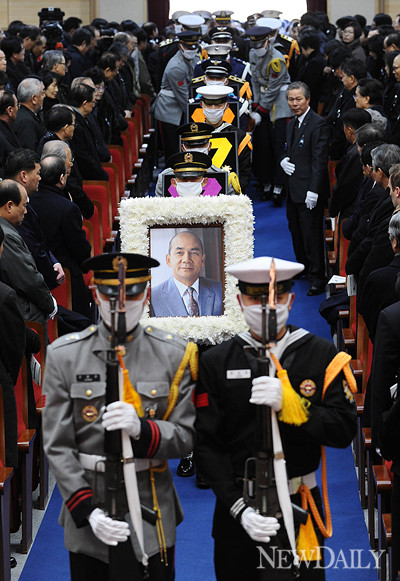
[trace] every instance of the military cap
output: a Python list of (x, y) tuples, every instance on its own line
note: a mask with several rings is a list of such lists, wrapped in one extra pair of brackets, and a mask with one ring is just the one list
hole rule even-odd
[(208, 57), (215, 57), (223, 59), (228, 55), (231, 49), (230, 45), (224, 44), (219, 44), (218, 43), (214, 44), (206, 45), (203, 47), (206, 52), (207, 50)]
[(211, 158), (206, 154), (199, 152), (181, 152), (175, 154), (168, 159), (168, 164), (176, 175), (180, 177), (194, 177), (204, 175), (209, 167), (211, 166)]
[(208, 104), (214, 104), (214, 105), (223, 103), (228, 101), (228, 95), (232, 93), (233, 89), (231, 87), (222, 85), (205, 85), (196, 89), (197, 93), (201, 96), (201, 100)]
[(228, 61), (220, 59), (213, 58), (209, 58), (199, 62), (204, 72), (208, 75), (213, 75), (217, 76), (222, 75), (228, 77), (232, 70), (231, 64)]
[(178, 18), (178, 23), (182, 25), (185, 29), (194, 30), (200, 30), (202, 25), (205, 23), (205, 19), (202, 17), (198, 15), (194, 14), (186, 14)]
[(190, 12), (184, 10), (181, 10), (174, 12), (171, 17), (172, 20), (177, 21), (182, 16), (186, 14), (190, 14)]
[(245, 36), (249, 38), (250, 42), (250, 46), (253, 48), (258, 48), (262, 46), (269, 37), (272, 31), (271, 28), (267, 27), (255, 26), (255, 27), (248, 29)]
[(229, 21), (231, 20), (231, 16), (234, 12), (233, 11), (225, 10), (221, 10), (213, 12), (213, 15), (215, 19), (217, 22), (222, 21)]
[[(264, 256), (252, 259), (229, 266), (224, 270), (228, 273), (234, 276), (238, 279), (239, 290), (244, 294), (253, 295), (257, 296), (268, 293), (270, 278), (270, 272), (272, 257)], [(304, 265), (295, 262), (274, 258), (276, 281), (276, 290), (277, 294), (281, 294), (290, 290), (293, 284), (292, 278), (304, 270)]]
[(84, 261), (83, 268), (94, 271), (93, 281), (101, 293), (110, 296), (117, 296), (119, 289), (119, 269), (121, 263), (125, 273), (126, 295), (131, 296), (139, 294), (145, 290), (146, 284), (151, 279), (150, 268), (159, 266), (159, 262), (151, 257), (139, 254), (127, 253), (105, 253), (90, 258)]
[(256, 20), (262, 17), (263, 16), (259, 13), (256, 13), (252, 14), (247, 17), (247, 23), (253, 27), (256, 25)]
[(180, 43), (183, 44), (188, 47), (193, 48), (197, 48), (198, 46), (198, 42), (201, 35), (201, 33), (200, 32), (192, 31), (183, 31), (177, 34)]
[(274, 32), (280, 29), (282, 25), (283, 24), (281, 20), (277, 18), (269, 18), (263, 17), (256, 20), (256, 26), (267, 27), (271, 29)]
[(187, 145), (195, 146), (210, 140), (212, 136), (212, 132), (214, 129), (214, 127), (206, 123), (198, 123), (192, 122), (179, 126), (176, 130), (176, 135), (181, 137), (181, 141)]
[(227, 26), (218, 26), (213, 28), (209, 31), (209, 35), (210, 39), (214, 41), (218, 41), (223, 38), (232, 39), (233, 39), (233, 33), (232, 28)]
[(266, 18), (270, 18), (279, 19), (279, 18), (282, 13), (281, 11), (277, 10), (265, 10), (261, 12), (261, 15)]
[(212, 18), (212, 14), (209, 12), (205, 10), (197, 10), (192, 13), (198, 15), (204, 18), (205, 20), (206, 21)]

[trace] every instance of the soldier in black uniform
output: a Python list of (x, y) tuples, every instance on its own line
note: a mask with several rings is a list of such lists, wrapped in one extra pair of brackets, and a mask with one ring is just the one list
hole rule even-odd
[[(277, 328), (276, 345), (268, 349), (269, 373), (260, 374), (257, 358), (262, 332), (261, 295), (268, 295), (270, 278), (271, 257), (261, 257), (228, 267), (226, 271), (239, 279), (239, 298), (249, 330), (205, 352), (201, 357), (195, 403), (197, 411), (196, 428), (197, 432), (196, 461), (203, 476), (210, 484), (216, 496), (212, 535), (215, 541), (214, 561), (217, 581), (256, 580), (293, 580), (289, 544), (284, 531), (293, 539), (293, 524), (285, 519), (285, 525), (272, 516), (260, 516), (243, 497), (243, 481), (246, 458), (254, 456), (256, 436), (256, 405), (270, 406), (273, 421), (276, 413), (283, 447), (275, 448), (278, 438), (274, 435), (274, 454), (283, 449), (286, 464), (290, 502), (300, 505), (303, 494), (312, 494), (321, 516), (321, 496), (314, 477), (321, 458), (321, 446), (347, 447), (356, 433), (356, 411), (353, 394), (356, 389), (354, 378), (349, 366), (350, 356), (338, 354), (333, 343), (287, 323), (294, 298), (292, 278), (304, 269), (301, 264), (276, 259), (277, 300), (276, 309)], [(285, 401), (290, 389), (294, 390), (307, 405), (309, 416), (300, 426), (289, 425)], [(274, 563), (274, 546), (288, 550), (285, 569), (281, 568), (275, 558), (275, 567), (270, 566), (256, 546), (261, 544)], [(324, 580), (324, 568), (314, 567), (317, 562), (312, 560), (309, 567), (300, 564), (300, 579)], [(275, 376), (276, 366), (271, 357), (271, 351), (287, 372), (292, 387), (283, 386), (283, 382)], [(313, 546), (323, 545), (321, 528), (315, 525), (314, 515), (316, 511), (309, 508), (317, 537)], [(278, 482), (278, 470), (274, 470), (278, 488), (282, 489), (287, 481)], [(268, 330), (269, 307), (267, 307), (267, 326)], [(285, 503), (279, 500), (281, 511)], [(265, 569), (259, 569), (260, 561)]]

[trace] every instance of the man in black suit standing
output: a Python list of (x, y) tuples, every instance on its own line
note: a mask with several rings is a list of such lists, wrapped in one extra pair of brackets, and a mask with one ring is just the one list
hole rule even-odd
[(325, 270), (323, 224), (324, 203), (327, 197), (329, 186), (327, 170), (329, 134), (328, 127), (324, 120), (309, 107), (310, 93), (308, 86), (304, 83), (298, 81), (290, 84), (287, 91), (288, 104), (294, 116), (287, 126), (285, 152), (284, 157), (281, 161), (281, 166), (287, 175), (287, 216), (297, 262), (305, 264), (305, 272), (308, 276), (310, 284), (307, 296), (317, 295), (324, 292), (326, 279)]

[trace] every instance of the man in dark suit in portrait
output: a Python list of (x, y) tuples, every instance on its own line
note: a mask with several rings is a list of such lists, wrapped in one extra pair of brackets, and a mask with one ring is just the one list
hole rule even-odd
[(323, 223), (324, 203), (328, 194), (329, 185), (327, 172), (329, 129), (324, 120), (309, 107), (310, 93), (307, 85), (301, 82), (294, 82), (289, 85), (287, 92), (288, 104), (294, 116), (287, 126), (285, 152), (284, 157), (281, 161), (281, 166), (288, 177), (287, 198), (287, 216), (295, 253), (297, 261), (305, 265), (305, 272), (308, 276), (310, 284), (307, 296), (324, 293), (326, 279), (325, 274)]
[(197, 235), (189, 231), (185, 231), (174, 236), (170, 241), (166, 262), (168, 267), (172, 268), (173, 276), (151, 290), (151, 316), (161, 317), (176, 316), (199, 316), (222, 315), (223, 306), (222, 299), (222, 286), (221, 282), (200, 276), (200, 272), (205, 263), (206, 256), (204, 252), (203, 244)]

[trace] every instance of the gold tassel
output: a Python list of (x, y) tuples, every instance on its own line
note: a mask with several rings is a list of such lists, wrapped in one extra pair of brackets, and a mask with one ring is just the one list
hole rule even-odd
[(121, 367), (123, 371), (123, 400), (124, 402), (132, 404), (135, 408), (139, 417), (144, 417), (144, 413), (140, 396), (133, 386), (130, 380), (129, 375), (129, 371), (127, 370), (121, 354), (117, 349), (117, 354), (119, 361)]
[(168, 403), (167, 410), (161, 420), (167, 420), (174, 408), (179, 394), (179, 386), (188, 363), (193, 380), (196, 381), (198, 373), (198, 349), (196, 344), (190, 341), (187, 345), (186, 349), (177, 371), (171, 385), (168, 397)]
[(307, 422), (309, 415), (308, 407), (311, 404), (303, 398), (301, 398), (293, 388), (288, 377), (287, 371), (283, 369), (279, 362), (272, 352), (269, 353), (277, 369), (277, 375), (282, 383), (282, 408), (278, 415), (278, 419), (283, 422), (292, 425), (299, 426)]
[(235, 189), (236, 194), (242, 194), (242, 192), (239, 180), (237, 174), (234, 172), (230, 172), (228, 176), (228, 185), (233, 187), (234, 191)]
[[(321, 553), (318, 540), (316, 535), (310, 513), (305, 524), (300, 525), (299, 533), (296, 542), (296, 547), (300, 560), (307, 561), (316, 561), (321, 559)], [(301, 502), (303, 510), (307, 510), (308, 506), (308, 500), (307, 487), (301, 485), (299, 489), (301, 496)]]

